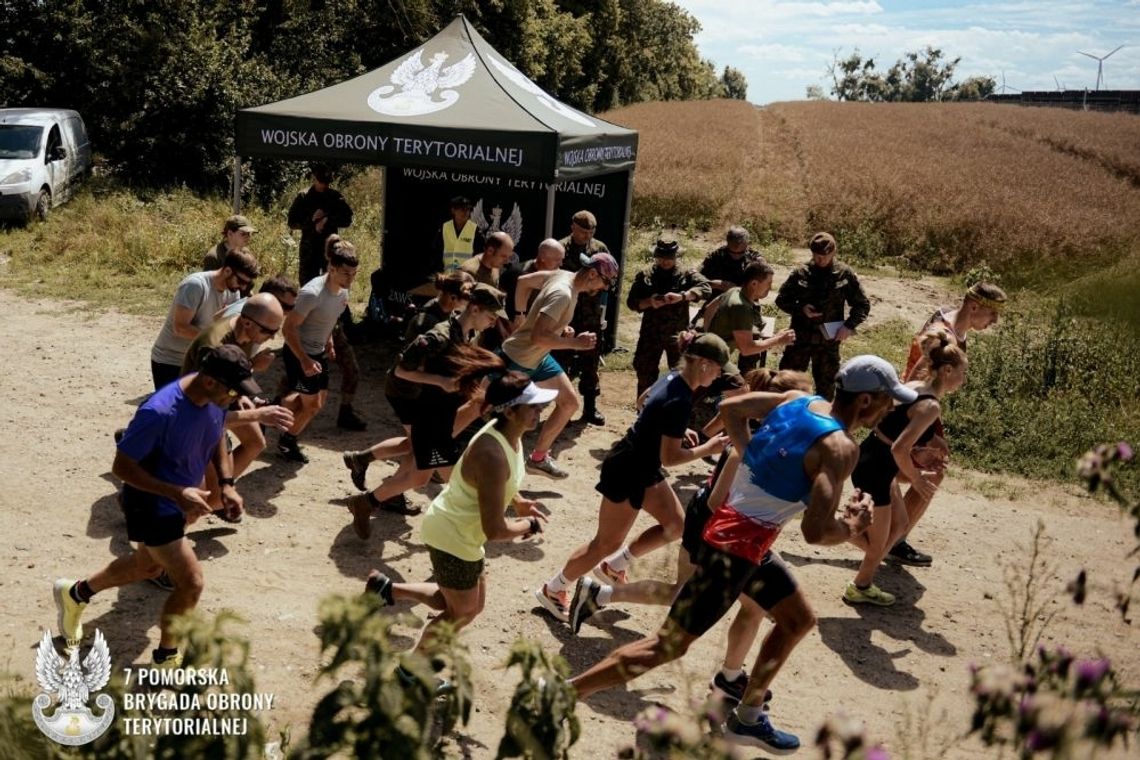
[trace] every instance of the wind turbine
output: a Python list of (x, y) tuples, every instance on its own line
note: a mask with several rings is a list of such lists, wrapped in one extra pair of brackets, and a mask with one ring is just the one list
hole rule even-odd
[(1004, 94), (1008, 91), (1011, 90), (1018, 93), (1022, 92), (1020, 89), (1007, 85), (1004, 70), (1001, 70), (1001, 83), (997, 90), (998, 94)]
[(1053, 75), (1058, 92), (1064, 92), (1066, 89), (1063, 83), (1059, 81), (1056, 75)]
[(1080, 54), (1098, 61), (1098, 67), (1095, 90), (1098, 92), (1103, 81), (1103, 62), (1112, 55), (1121, 49), (1126, 45), (1121, 45), (1107, 54), (1099, 57), (1083, 51), (1076, 51)]

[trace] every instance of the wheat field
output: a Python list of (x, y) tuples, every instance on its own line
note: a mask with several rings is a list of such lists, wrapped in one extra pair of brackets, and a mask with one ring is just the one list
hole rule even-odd
[(824, 228), (836, 234), (848, 257), (870, 260), (891, 256), (935, 273), (960, 273), (982, 263), (1030, 281), (1043, 260), (1053, 278), (1136, 252), (1140, 244), (1140, 121), (1135, 116), (989, 104), (885, 104), (818, 102), (780, 103), (760, 109), (737, 100), (691, 103), (648, 103), (611, 111), (605, 117), (641, 132), (634, 205), (635, 224), (710, 227), (740, 221), (764, 239), (800, 244), (811, 231)]

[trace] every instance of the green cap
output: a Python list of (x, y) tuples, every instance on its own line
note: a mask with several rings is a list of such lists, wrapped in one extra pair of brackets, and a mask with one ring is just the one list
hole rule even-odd
[(692, 341), (684, 353), (710, 360), (722, 367), (729, 363), (730, 354), (728, 346), (723, 339), (712, 333), (703, 333)]

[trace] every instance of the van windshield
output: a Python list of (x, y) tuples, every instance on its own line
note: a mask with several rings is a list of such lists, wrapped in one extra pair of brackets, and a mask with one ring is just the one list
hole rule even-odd
[(44, 131), (43, 126), (15, 125), (0, 125), (0, 158), (7, 159), (32, 159), (39, 155), (41, 141)]

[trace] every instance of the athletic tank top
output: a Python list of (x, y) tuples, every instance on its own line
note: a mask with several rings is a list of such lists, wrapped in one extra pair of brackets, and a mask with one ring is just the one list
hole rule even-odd
[(825, 400), (819, 396), (805, 396), (778, 406), (767, 415), (749, 443), (731, 487), (728, 501), (718, 508), (707, 525), (704, 534), (705, 541), (716, 548), (758, 563), (771, 546), (783, 525), (804, 510), (812, 485), (804, 470), (804, 459), (808, 450), (822, 437), (844, 429), (839, 421), (830, 416), (819, 415), (809, 410), (809, 404)]
[(471, 442), (454, 466), (449, 481), (430, 505), (422, 521), (421, 534), (425, 543), (466, 561), (475, 562), (484, 559), (486, 536), (483, 532), (477, 490), (463, 478), (462, 470), (466, 455), (477, 440), (484, 435), (492, 437), (501, 447), (508, 462), (510, 474), (504, 486), (504, 511), (518, 493), (525, 471), (522, 448), (512, 448), (491, 420), (472, 437)]
[[(913, 402), (895, 406), (877, 426), (877, 430), (886, 438), (892, 442), (896, 440), (910, 423), (909, 412), (913, 405), (924, 399), (938, 399), (932, 394), (922, 394)], [(916, 441), (916, 445), (922, 445), (928, 442), (934, 435), (936, 431), (936, 426), (933, 422), (920, 436)], [(876, 436), (872, 435), (868, 439), (887, 445)]]

